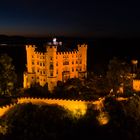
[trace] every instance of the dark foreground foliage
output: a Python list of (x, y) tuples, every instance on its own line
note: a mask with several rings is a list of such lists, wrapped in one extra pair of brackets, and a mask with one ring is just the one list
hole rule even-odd
[(42, 140), (46, 139), (47, 140), (57, 140), (62, 139), (60, 140), (68, 139), (66, 140), (79, 139), (89, 139), (100, 140), (98, 139), (119, 140), (123, 139), (130, 140), (139, 140), (140, 138), (140, 96), (133, 96), (127, 100), (129, 101), (118, 101), (113, 97), (107, 97), (104, 102), (104, 111), (109, 114), (109, 122), (105, 125), (100, 125), (97, 119), (100, 112), (95, 110), (93, 110), (93, 106), (89, 103), (87, 111), (85, 115), (78, 118), (73, 115), (70, 111), (66, 110), (62, 107), (55, 105), (34, 105), (30, 103), (28, 104), (24, 104), (18, 105), (12, 109), (4, 116), (0, 120), (1, 127), (0, 128), (0, 139), (5, 140), (17, 139), (20, 140), (29, 140), (33, 139)]

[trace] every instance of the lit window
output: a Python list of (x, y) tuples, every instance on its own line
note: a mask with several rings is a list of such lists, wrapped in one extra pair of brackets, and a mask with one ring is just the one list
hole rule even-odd
[(53, 70), (53, 63), (50, 63), (50, 69)]
[(72, 66), (72, 72), (74, 72), (74, 68)]
[(50, 76), (53, 76), (53, 72), (52, 73), (51, 71)]
[(63, 64), (64, 65), (69, 65), (69, 62), (68, 61), (64, 61)]
[(56, 66), (58, 66), (58, 62), (56, 62)]

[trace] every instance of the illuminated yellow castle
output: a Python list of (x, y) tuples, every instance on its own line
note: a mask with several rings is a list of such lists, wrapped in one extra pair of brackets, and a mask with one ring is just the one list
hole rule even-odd
[(67, 79), (72, 78), (82, 78), (86, 77), (87, 69), (87, 44), (77, 45), (77, 49), (71, 50), (67, 48), (67, 49), (63, 47), (62, 42), (57, 42), (55, 37), (53, 40), (54, 41), (47, 44), (45, 52), (38, 52), (35, 45), (26, 45), (27, 59), (27, 70), (28, 71), (24, 72), (24, 79), (23, 86), (24, 88), (28, 88), (32, 85), (36, 83), (38, 83), (42, 86), (45, 86), (43, 85), (48, 84), (48, 88), (51, 92), (57, 84), (57, 81), (61, 81), (65, 82)]

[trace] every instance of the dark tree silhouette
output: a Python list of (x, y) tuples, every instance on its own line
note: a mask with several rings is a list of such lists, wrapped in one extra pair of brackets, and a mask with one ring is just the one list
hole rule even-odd
[(119, 59), (115, 57), (113, 59), (109, 61), (108, 69), (107, 74), (108, 83), (110, 87), (110, 89), (113, 89), (113, 93), (115, 93), (116, 94), (120, 86), (127, 86), (129, 82), (127, 82), (131, 79), (129, 79), (130, 69), (129, 65), (124, 61)]
[(17, 76), (15, 72), (15, 68), (13, 64), (12, 63), (12, 58), (10, 57), (6, 54), (2, 54), (0, 57), (0, 95), (6, 95), (11, 96), (13, 92), (12, 91), (14, 90), (16, 82), (17, 82)]

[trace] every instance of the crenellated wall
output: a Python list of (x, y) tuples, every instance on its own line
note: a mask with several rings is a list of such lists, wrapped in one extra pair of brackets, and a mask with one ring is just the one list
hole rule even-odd
[[(4, 115), (7, 111), (15, 106), (15, 105), (25, 103), (31, 103), (37, 105), (41, 105), (50, 104), (50, 105), (54, 104), (64, 107), (66, 109), (70, 110), (73, 114), (75, 117), (79, 117), (85, 114), (87, 110), (87, 108), (90, 103), (91, 106), (91, 104), (93, 105), (93, 109), (95, 110), (99, 110), (100, 114), (96, 117), (100, 125), (104, 125), (108, 123), (110, 119), (109, 113), (104, 110), (104, 103), (103, 105), (104, 98), (99, 98), (99, 100), (93, 101), (74, 100), (70, 100), (56, 99), (40, 98), (30, 98), (24, 97), (26, 98), (18, 98), (17, 100), (17, 104), (13, 104), (1, 107), (0, 108), (0, 117)], [(127, 98), (120, 97), (116, 98), (116, 100), (121, 101), (128, 100), (128, 98)]]
[[(18, 98), (17, 100), (17, 104), (27, 103), (30, 103), (38, 105), (52, 104), (56, 104), (61, 106), (65, 108), (66, 109), (70, 110), (75, 116), (75, 114), (78, 115), (84, 115), (86, 113), (87, 107), (88, 104), (92, 104), (93, 105), (93, 109), (98, 110), (100, 110), (103, 106), (102, 100), (92, 101), (75, 100), (70, 100), (56, 99), (40, 98), (30, 98), (24, 97), (26, 98)], [(0, 108), (0, 117), (4, 115), (7, 111), (16, 105), (16, 104), (10, 104), (12, 105), (8, 105), (1, 107)]]
[(12, 104), (0, 107), (0, 117), (4, 115), (8, 110), (12, 108), (16, 105), (18, 105), (16, 103), (14, 104)]

